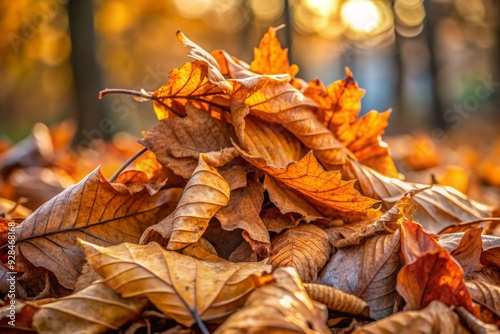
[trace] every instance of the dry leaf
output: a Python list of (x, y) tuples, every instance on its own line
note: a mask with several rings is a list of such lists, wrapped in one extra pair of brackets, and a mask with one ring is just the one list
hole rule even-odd
[[(256, 242), (267, 244), (270, 250), (270, 242), (269, 233), (266, 227), (262, 221), (259, 215), (264, 197), (264, 187), (254, 178), (248, 178), (246, 187), (231, 191), (229, 202), (217, 212), (215, 216), (220, 222), (223, 229), (231, 231), (238, 228), (242, 229), (248, 233), (249, 238)], [(258, 250), (254, 249), (255, 253)], [(267, 257), (268, 254), (262, 257)]]
[(467, 334), (470, 332), (462, 326), (457, 315), (448, 307), (442, 303), (434, 300), (429, 306), (419, 311), (406, 311), (397, 313), (391, 316), (360, 328), (354, 331), (353, 334), (364, 334), (393, 333), (429, 333), (438, 334), (442, 333), (451, 334)]
[[(415, 220), (421, 223), (424, 227), (426, 231), (436, 233), (451, 225), (460, 222), (482, 218), (491, 215), (492, 208), (474, 201), (451, 187), (433, 186), (433, 187), (418, 193), (413, 200), (422, 207), (414, 215)], [(354, 161), (348, 160), (342, 171), (342, 175), (348, 179), (358, 179), (361, 192), (364, 196), (382, 200), (385, 208), (396, 201), (402, 194), (413, 190), (428, 187), (424, 185), (405, 182), (395, 178), (390, 178), (383, 175), (368, 167), (362, 165)]]
[(173, 170), (176, 174), (188, 179), (196, 167), (198, 163), (199, 154), (212, 151), (217, 151), (232, 146), (230, 138), (237, 138), (230, 125), (214, 118), (201, 110), (187, 103), (186, 108), (187, 117), (181, 118), (170, 118), (163, 121), (146, 134), (145, 138), (139, 141), (143, 145), (150, 150), (154, 152), (160, 163)]
[(207, 164), (206, 160), (209, 156), (204, 154), (200, 154), (198, 166), (194, 171), (185, 188), (177, 207), (173, 213), (172, 230), (167, 246), (168, 250), (178, 250), (198, 240), (204, 232), (210, 220), (216, 213), (219, 209), (227, 204), (229, 200), (230, 192), (229, 186), (225, 179), (218, 173), (217, 169)]
[(342, 176), (339, 172), (331, 171), (325, 171), (318, 162), (311, 151), (303, 158), (297, 162), (293, 162), (282, 168), (271, 165), (262, 157), (250, 155), (236, 146), (242, 157), (251, 164), (268, 174), (294, 191), (298, 192), (316, 208), (320, 211), (325, 211), (348, 221), (355, 221), (375, 215), (375, 210), (372, 208), (377, 202), (369, 198), (361, 196), (357, 190), (355, 190), (353, 182), (348, 182), (340, 180)]
[(276, 36), (276, 31), (282, 27), (273, 28), (271, 26), (261, 39), (259, 47), (254, 49), (254, 59), (250, 65), (250, 70), (262, 74), (277, 74), (288, 73), (292, 79), (297, 74), (298, 70), (298, 66), (294, 64), (290, 66), (288, 58), (288, 49), (282, 49), (281, 45)]
[(80, 248), (76, 243), (76, 237), (103, 245), (111, 245), (123, 242), (138, 242), (141, 235), (146, 228), (156, 221), (161, 219), (174, 209), (168, 205), (169, 198), (168, 193), (161, 191), (152, 197), (145, 188), (139, 192), (131, 194), (126, 184), (110, 183), (104, 178), (98, 168), (77, 184), (69, 188), (42, 206), (31, 215), (20, 225), (16, 229), (16, 240), (20, 250), (27, 259), (36, 266), (43, 267), (54, 273), (60, 284), (69, 289), (73, 289), (77, 278), (80, 274), (84, 260), (83, 254)]
[(121, 298), (117, 293), (102, 282), (91, 285), (85, 289), (66, 297), (58, 299), (54, 302), (41, 306), (40, 310), (34, 314), (33, 327), (40, 333), (59, 333), (63, 334), (82, 333), (101, 333), (113, 330), (117, 330), (124, 324), (139, 317), (149, 301), (145, 298)]
[(107, 248), (100, 247), (80, 240), (89, 263), (104, 279), (105, 283), (119, 293), (124, 298), (145, 297), (161, 311), (181, 324), (188, 326), (195, 324), (195, 316), (199, 316), (204, 321), (208, 321), (223, 318), (233, 312), (244, 303), (247, 296), (254, 288), (254, 281), (251, 276), (258, 276), (270, 270), (270, 267), (262, 262), (242, 263), (203, 261), (171, 251), (166, 250), (156, 243), (150, 243), (146, 245), (137, 245), (125, 243)]
[(318, 118), (327, 128), (331, 130), (335, 137), (355, 155), (359, 162), (378, 171), (387, 176), (398, 178), (399, 175), (393, 162), (387, 144), (380, 139), (387, 127), (390, 111), (381, 114), (372, 110), (358, 119), (358, 115), (361, 109), (361, 100), (365, 91), (359, 88), (350, 70), (346, 66), (346, 78), (333, 83), (325, 89), (323, 83), (318, 79), (311, 81), (304, 91), (304, 95), (318, 104)]
[(303, 284), (307, 292), (312, 299), (326, 305), (330, 310), (355, 315), (362, 315), (366, 317), (370, 316), (369, 306), (365, 301), (355, 296), (329, 286), (320, 284)]
[(320, 273), (319, 282), (333, 287), (358, 297), (367, 302), (370, 307), (372, 319), (380, 319), (393, 313), (393, 308), (396, 298), (396, 280), (399, 267), (400, 245), (400, 233), (398, 229), (394, 233), (371, 236), (367, 238), (358, 246), (340, 248), (331, 256), (330, 260)]
[(478, 334), (499, 334), (500, 332), (499, 327), (492, 324), (488, 324), (480, 320), (469, 313), (464, 307), (459, 307), (454, 310), (460, 317), (461, 321), (471, 333)]
[(315, 303), (310, 299), (297, 274), (293, 268), (277, 268), (273, 274), (274, 281), (264, 285), (251, 294), (243, 307), (231, 316), (216, 330), (214, 334), (229, 333), (304, 333), (310, 334), (319, 333), (329, 333), (326, 323), (327, 315), (326, 308), (321, 304)]
[(214, 247), (204, 238), (200, 238), (196, 243), (191, 244), (182, 250), (182, 254), (201, 260), (220, 262), (227, 261), (224, 259), (219, 257)]
[(496, 326), (500, 327), (500, 286), (491, 284), (477, 280), (470, 280), (466, 282), (467, 288), (471, 295), (474, 302), (478, 304), (480, 308), (481, 312), (481, 316), (484, 321), (495, 324)]
[(270, 260), (271, 265), (275, 268), (282, 266), (293, 267), (297, 272), (302, 281), (308, 283), (315, 282), (319, 272), (324, 266), (328, 260), (331, 249), (328, 240), (328, 235), (320, 228), (311, 224), (301, 225), (291, 228), (272, 239), (272, 256)]
[(480, 262), (480, 258), (482, 253), (482, 238), (481, 234), (484, 228), (475, 228), (477, 229), (472, 229), (464, 233), (457, 233), (452, 235), (460, 235), (461, 237), (460, 241), (457, 246), (451, 249), (448, 248), (443, 245), (443, 241), (446, 240), (446, 235), (441, 235), (439, 239), (439, 244), (445, 248), (461, 266), (467, 278)]
[(228, 259), (229, 261), (237, 263), (238, 262), (256, 262), (257, 260), (257, 254), (252, 250), (251, 246), (248, 242), (244, 241), (229, 255)]

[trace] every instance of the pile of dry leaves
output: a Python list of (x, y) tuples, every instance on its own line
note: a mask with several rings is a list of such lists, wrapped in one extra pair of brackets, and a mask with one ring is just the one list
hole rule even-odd
[[(160, 124), (145, 133), (141, 143), (148, 151), (135, 160), (135, 169), (122, 172), (108, 181), (97, 168), (77, 184), (65, 189), (33, 212), (3, 200), (0, 220), (2, 261), (0, 286), (4, 297), (2, 331), (21, 329), (46, 333), (98, 333), (115, 330), (124, 333), (348, 333), (401, 333), (417, 328), (425, 333), (495, 333), (500, 323), (500, 237), (494, 235), (498, 220), (492, 207), (475, 202), (453, 188), (438, 185), (430, 186), (403, 181), (395, 166), (387, 144), (380, 140), (391, 112), (372, 111), (359, 118), (361, 91), (348, 68), (346, 77), (326, 87), (317, 79), (308, 83), (296, 77), (298, 66), (289, 64), (287, 50), (282, 49), (276, 37), (276, 29), (270, 28), (263, 38), (250, 66), (221, 50), (208, 53), (179, 32), (177, 36), (193, 60), (171, 71), (169, 81), (154, 92), (105, 89), (100, 95), (126, 91), (140, 101), (152, 100)], [(9, 293), (11, 272), (16, 272), (16, 297)], [(11, 251), (9, 240), (15, 240), (15, 253)], [(14, 299), (15, 313), (10, 308)]]

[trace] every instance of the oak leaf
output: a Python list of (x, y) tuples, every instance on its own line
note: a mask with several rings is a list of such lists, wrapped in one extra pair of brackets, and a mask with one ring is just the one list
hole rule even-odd
[(315, 282), (319, 272), (324, 266), (329, 258), (331, 248), (328, 241), (328, 235), (320, 228), (311, 224), (301, 225), (291, 228), (272, 239), (272, 256), (269, 263), (275, 268), (282, 266), (289, 267), (293, 267), (297, 272), (302, 281), (308, 283)]
[(16, 229), (16, 240), (20, 250), (27, 260), (37, 266), (45, 268), (54, 273), (60, 284), (69, 289), (73, 289), (82, 268), (84, 261), (83, 253), (76, 243), (76, 238), (80, 238), (106, 246), (126, 242), (138, 242), (141, 235), (145, 229), (171, 212), (174, 208), (169, 205), (169, 192), (160, 191), (152, 197), (145, 188), (138, 192), (131, 193), (131, 187), (121, 183), (110, 183), (102, 175), (97, 168), (80, 182), (64, 191), (40, 207), (21, 224)]
[(139, 317), (149, 301), (145, 298), (129, 298), (125, 299), (121, 297), (112, 289), (102, 282), (98, 282), (78, 292), (66, 297), (61, 298), (51, 303), (45, 304), (41, 306), (40, 310), (35, 313), (33, 320), (33, 326), (38, 333), (66, 333), (68, 334), (77, 332), (94, 333), (101, 333), (113, 330), (117, 330), (124, 324)]
[(264, 272), (270, 271), (270, 267), (262, 262), (242, 263), (203, 261), (171, 251), (166, 250), (156, 243), (150, 243), (146, 245), (138, 245), (126, 243), (106, 248), (97, 246), (80, 240), (88, 262), (104, 279), (105, 283), (124, 298), (145, 297), (166, 315), (183, 325), (188, 326), (193, 325), (199, 316), (203, 322), (223, 318), (232, 313), (243, 304), (249, 293), (253, 290), (255, 286), (253, 276), (259, 276)]
[(281, 268), (276, 269), (272, 274), (273, 280), (252, 292), (242, 308), (229, 317), (215, 332), (215, 334), (226, 333), (306, 333), (310, 334), (330, 332), (326, 325), (327, 313), (324, 305), (313, 302), (306, 292), (298, 275), (293, 268)]

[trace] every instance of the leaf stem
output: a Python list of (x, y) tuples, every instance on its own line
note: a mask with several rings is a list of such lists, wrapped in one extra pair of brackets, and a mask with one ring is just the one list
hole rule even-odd
[(99, 99), (102, 99), (105, 95), (112, 94), (125, 94), (134, 96), (149, 100), (153, 100), (157, 102), (167, 109), (175, 115), (179, 117), (183, 117), (186, 115), (183, 115), (178, 112), (171, 107), (166, 104), (162, 101), (162, 98), (149, 94), (146, 92), (133, 90), (123, 89), (105, 89), (99, 92)]
[(201, 319), (196, 310), (192, 310), (192, 314), (195, 319), (196, 323), (197, 323), (199, 328), (203, 334), (210, 334), (210, 332), (207, 328), (206, 326)]
[(124, 170), (126, 168), (135, 160), (143, 154), (149, 149), (146, 148), (144, 148), (135, 154), (125, 162), (109, 180), (109, 182), (114, 182), (116, 179)]

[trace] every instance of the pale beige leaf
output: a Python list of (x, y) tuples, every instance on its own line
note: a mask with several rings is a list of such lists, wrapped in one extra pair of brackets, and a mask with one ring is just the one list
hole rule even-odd
[(486, 322), (496, 324), (494, 325), (500, 326), (500, 286), (483, 282), (477, 279), (473, 279), (466, 282), (466, 286), (470, 293), (474, 302), (480, 305), (481, 312), (481, 316)]
[(97, 168), (80, 182), (64, 191), (43, 205), (16, 228), (16, 241), (22, 254), (32, 263), (36, 266), (45, 268), (54, 273), (60, 284), (69, 289), (73, 289), (77, 278), (80, 274), (84, 261), (83, 254), (75, 239), (80, 238), (102, 245), (111, 245), (123, 242), (138, 242), (141, 235), (146, 228), (160, 220), (172, 211), (169, 192), (161, 191), (151, 196), (146, 188), (131, 194), (131, 184), (111, 183), (106, 180)]
[[(447, 227), (455, 223), (460, 222), (477, 219), (490, 216), (492, 208), (477, 202), (467, 197), (453, 188), (440, 186), (433, 186), (432, 188), (422, 191), (415, 195), (414, 201), (421, 206), (414, 215), (415, 220), (422, 224), (427, 232), (437, 233)], [(342, 171), (343, 176), (349, 179), (358, 179), (362, 195), (372, 198), (382, 200), (384, 207), (388, 208), (406, 192), (416, 189), (429, 187), (421, 184), (405, 182), (399, 179), (387, 177), (370, 168), (348, 159)]]
[(360, 245), (341, 248), (334, 253), (320, 274), (319, 282), (356, 296), (367, 302), (370, 307), (371, 315), (374, 319), (380, 319), (392, 314), (394, 303), (396, 299), (396, 283), (399, 266), (400, 246), (400, 233), (397, 229), (393, 234), (387, 234), (375, 235), (365, 239)]
[(205, 155), (201, 154), (199, 160), (198, 166), (194, 171), (185, 188), (177, 207), (173, 213), (172, 230), (167, 246), (168, 250), (178, 250), (198, 240), (204, 232), (210, 220), (216, 213), (219, 209), (227, 204), (229, 200), (230, 192), (229, 186), (225, 179), (219, 174), (216, 168), (209, 166), (205, 160)]
[(312, 302), (297, 274), (293, 268), (277, 268), (273, 274), (274, 281), (264, 285), (251, 294), (243, 307), (231, 316), (216, 330), (214, 334), (239, 333), (304, 333), (311, 334), (322, 333), (327, 334), (330, 330), (326, 327), (327, 313), (326, 308), (321, 304)]
[(307, 283), (314, 282), (318, 276), (318, 272), (322, 269), (328, 260), (331, 249), (326, 232), (317, 226), (310, 224), (304, 224), (290, 229), (272, 239), (272, 256), (270, 260), (271, 265), (275, 268), (282, 266), (295, 268), (302, 281)]
[(500, 330), (498, 325), (496, 325), (482, 321), (475, 317), (463, 307), (458, 307), (454, 310), (460, 317), (462, 322), (467, 328), (471, 333), (478, 334), (500, 334)]
[(304, 287), (311, 298), (316, 301), (325, 304), (330, 310), (355, 315), (362, 315), (368, 317), (370, 316), (369, 307), (367, 303), (361, 299), (353, 295), (323, 284), (316, 284), (312, 283), (306, 284), (304, 282)]
[(148, 303), (148, 299), (140, 297), (124, 299), (112, 289), (102, 282), (98, 282), (91, 285), (85, 289), (71, 295), (59, 299), (54, 302), (42, 305), (33, 318), (33, 326), (37, 332), (46, 334), (53, 333), (69, 334), (78, 333), (101, 333), (113, 330), (117, 330), (126, 323), (140, 317), (142, 311)]
[(136, 245), (127, 243), (105, 248), (81, 241), (88, 262), (104, 279), (105, 283), (119, 293), (124, 298), (145, 297), (167, 316), (186, 326), (192, 326), (195, 322), (194, 315), (198, 314), (203, 321), (208, 321), (223, 318), (230, 314), (243, 304), (247, 296), (254, 288), (254, 281), (253, 276), (259, 276), (264, 272), (268, 272), (270, 267), (262, 262), (242, 263), (203, 261), (171, 251), (166, 250), (158, 244)]
[(406, 311), (397, 313), (391, 316), (368, 325), (359, 328), (352, 333), (357, 334), (376, 334), (383, 333), (406, 334), (414, 333), (429, 334), (467, 334), (470, 332), (462, 326), (458, 316), (452, 310), (442, 303), (434, 300), (429, 306), (419, 311)]

